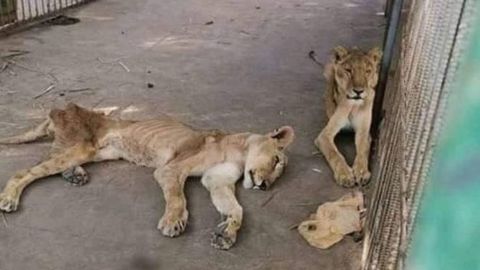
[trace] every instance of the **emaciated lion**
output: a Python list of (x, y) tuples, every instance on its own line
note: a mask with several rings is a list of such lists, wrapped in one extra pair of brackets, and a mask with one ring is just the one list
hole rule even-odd
[(228, 249), (236, 242), (237, 232), (241, 228), (243, 211), (234, 194), (235, 184), (243, 175), (243, 186), (248, 189), (266, 190), (282, 173), (287, 163), (287, 158), (283, 150), (294, 140), (294, 132), (291, 127), (285, 126), (267, 134), (241, 133), (232, 134), (209, 130), (198, 130), (169, 118), (141, 121), (131, 121), (115, 119), (99, 112), (90, 111), (71, 103), (63, 110), (55, 109), (51, 111), (48, 118), (37, 127), (21, 135), (1, 139), (0, 143), (24, 143), (34, 141), (43, 137), (54, 138), (50, 157), (32, 168), (17, 172), (6, 184), (0, 196), (0, 210), (9, 212), (17, 210), (22, 192), (26, 186), (39, 179), (47, 176), (61, 173), (65, 179), (75, 184), (85, 184), (88, 180), (88, 175), (81, 165), (91, 162), (122, 159), (141, 165), (155, 168), (154, 177), (162, 188), (166, 204), (164, 213), (158, 224), (158, 228), (165, 236), (176, 237), (185, 230), (188, 217), (184, 187), (187, 176), (201, 176), (201, 182), (209, 190), (213, 203), (223, 219), (213, 234), (211, 244), (218, 249)]

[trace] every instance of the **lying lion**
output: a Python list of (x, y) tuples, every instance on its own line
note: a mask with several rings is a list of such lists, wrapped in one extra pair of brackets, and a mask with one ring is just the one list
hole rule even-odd
[(164, 213), (157, 227), (165, 235), (171, 237), (179, 236), (185, 229), (188, 217), (184, 192), (184, 185), (188, 176), (201, 176), (201, 183), (209, 190), (213, 203), (223, 219), (213, 234), (211, 242), (214, 247), (221, 249), (228, 249), (234, 244), (242, 222), (242, 208), (237, 201), (234, 192), (236, 182), (244, 175), (243, 186), (248, 189), (266, 190), (281, 175), (288, 160), (283, 150), (294, 140), (294, 132), (291, 127), (285, 126), (265, 135), (246, 133), (229, 134), (217, 131), (197, 130), (169, 118), (141, 121), (130, 121), (113, 119), (99, 112), (90, 111), (71, 103), (63, 110), (52, 110), (47, 120), (32, 130), (20, 135), (0, 140), (0, 143), (9, 144), (30, 142), (46, 136), (54, 138), (50, 158), (31, 168), (18, 172), (9, 180), (0, 196), (0, 210), (7, 212), (15, 211), (18, 207), (21, 194), (26, 186), (38, 179), (60, 173), (67, 181), (80, 185), (88, 183), (88, 175), (81, 165), (91, 162), (124, 159), (136, 164), (155, 168), (154, 177), (162, 188), (166, 204)]
[[(328, 123), (315, 140), (315, 144), (321, 151), (333, 171), (335, 180), (342, 186), (350, 187), (356, 184), (366, 184), (371, 176), (368, 166), (368, 162), (370, 147), (370, 129), (375, 91), (374, 90), (378, 80), (377, 70), (382, 53), (379, 48), (374, 48), (367, 52), (354, 48), (350, 50), (340, 46), (334, 48), (334, 58), (325, 66), (324, 73), (327, 85), (325, 92), (325, 106), (327, 115), (329, 119)], [(334, 144), (334, 137), (343, 129), (353, 129), (355, 133), (356, 156), (352, 168), (348, 165), (345, 159)]]

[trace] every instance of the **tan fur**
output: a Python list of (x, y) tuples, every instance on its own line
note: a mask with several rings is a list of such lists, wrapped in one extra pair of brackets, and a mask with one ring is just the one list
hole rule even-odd
[[(330, 62), (325, 66), (324, 75), (326, 79), (327, 87), (325, 91), (325, 108), (329, 120), (326, 126), (315, 140), (316, 146), (321, 150), (333, 172), (336, 180), (340, 185), (348, 187), (358, 184), (366, 184), (370, 178), (370, 172), (368, 168), (368, 161), (370, 146), (370, 137), (369, 133), (374, 96), (374, 89), (378, 80), (377, 69), (382, 54), (379, 48), (374, 48), (366, 53), (355, 48), (348, 50), (340, 46), (334, 49), (334, 55)], [(356, 155), (352, 169), (347, 163), (345, 159), (338, 150), (334, 143), (334, 139), (338, 132), (345, 128), (353, 128), (355, 136)]]
[(188, 176), (202, 176), (202, 183), (210, 192), (214, 205), (224, 218), (213, 235), (212, 244), (215, 248), (228, 249), (235, 243), (237, 232), (242, 224), (242, 209), (234, 196), (235, 183), (244, 174), (244, 187), (266, 189), (280, 176), (287, 162), (284, 150), (294, 139), (293, 128), (284, 127), (264, 135), (248, 133), (229, 134), (213, 130), (196, 130), (172, 119), (167, 118), (143, 121), (127, 121), (113, 119), (101, 113), (88, 110), (70, 103), (64, 110), (52, 110), (48, 119), (37, 127), (21, 135), (0, 140), (0, 143), (20, 143), (32, 141), (47, 136), (54, 138), (52, 152), (49, 159), (29, 169), (17, 173), (9, 180), (0, 196), (0, 210), (7, 212), (15, 211), (18, 207), (21, 194), (26, 186), (36, 180), (46, 176), (61, 173), (69, 181), (75, 184), (85, 184), (88, 177), (81, 164), (106, 160), (124, 159), (140, 165), (156, 168), (153, 176), (162, 188), (166, 204), (164, 213), (157, 226), (165, 236), (175, 237), (184, 231), (188, 217), (183, 187)]

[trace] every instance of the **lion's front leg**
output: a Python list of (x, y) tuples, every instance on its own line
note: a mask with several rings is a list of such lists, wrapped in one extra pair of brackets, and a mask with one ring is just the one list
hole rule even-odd
[(164, 213), (158, 224), (158, 229), (161, 230), (162, 234), (166, 236), (173, 237), (180, 235), (185, 230), (188, 218), (188, 211), (186, 207), (186, 199), (184, 193), (184, 185), (187, 175), (176, 169), (172, 168), (166, 168), (162, 169), (157, 169), (154, 173), (154, 177), (161, 186), (166, 204)]
[(232, 247), (236, 241), (237, 233), (241, 226), (243, 215), (243, 210), (235, 196), (235, 183), (240, 177), (242, 173), (241, 168), (237, 165), (233, 163), (222, 163), (208, 170), (203, 176), (201, 181), (204, 186), (209, 190), (213, 204), (221, 215), (222, 219), (216, 228), (212, 235), (211, 244), (216, 248), (226, 250)]
[(66, 149), (54, 155), (49, 159), (29, 169), (18, 172), (12, 177), (10, 179), (3, 190), (0, 194), (0, 210), (7, 212), (11, 212), (17, 210), (21, 194), (26, 187), (33, 182), (44, 177), (62, 172), (70, 168), (92, 161), (94, 155), (96, 150), (92, 145), (86, 144), (80, 144)]
[[(354, 161), (353, 167), (353, 171), (356, 183), (360, 184), (361, 185), (366, 185), (368, 182), (371, 176), (371, 174), (368, 167), (368, 155), (357, 155)], [(366, 148), (368, 144), (369, 146), (370, 144), (370, 140), (367, 136), (367, 139), (362, 140), (361, 145), (357, 146), (357, 150), (359, 148)]]
[(353, 171), (355, 178), (356, 182), (361, 185), (367, 184), (371, 176), (368, 166), (368, 162), (370, 150), (371, 140), (369, 132), (370, 124), (370, 116), (364, 116), (358, 128), (356, 128), (355, 137), (356, 155), (353, 166)]
[(347, 163), (343, 155), (339, 151), (334, 142), (335, 137), (348, 121), (349, 110), (341, 109), (341, 108), (336, 110), (326, 126), (315, 140), (315, 144), (321, 151), (333, 172), (336, 182), (341, 185), (346, 187), (350, 187), (354, 185), (355, 181), (352, 169), (350, 167)]

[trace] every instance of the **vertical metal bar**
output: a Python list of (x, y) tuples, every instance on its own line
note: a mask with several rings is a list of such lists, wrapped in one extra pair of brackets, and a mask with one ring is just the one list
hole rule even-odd
[(37, 16), (41, 15), (39, 13), (38, 4), (38, 0), (35, 0), (34, 3), (35, 3), (35, 7), (33, 8), (35, 8), (36, 16)]
[(12, 9), (15, 5), (14, 1), (12, 0), (0, 0), (0, 26), (9, 24), (14, 21), (14, 19), (12, 15)]
[(8, 2), (6, 3), (10, 2), (10, 8), (7, 3), (7, 12), (8, 12), (7, 18), (9, 23), (10, 23), (14, 22), (16, 17), (17, 17), (15, 13), (17, 10), (15, 0), (9, 0), (11, 1), (6, 1)]
[(32, 0), (26, 0), (27, 2), (28, 10), (29, 16), (28, 14), (28, 19), (31, 19), (32, 17), (32, 10), (30, 2)]
[(14, 16), (13, 20), (16, 21), (20, 20), (19, 19), (19, 16), (18, 11), (19, 11), (18, 7), (19, 5), (17, 4), (17, 0), (14, 0), (13, 6), (14, 4), (14, 9), (15, 9), (13, 14)]
[(392, 10), (392, 5), (395, 0), (387, 0), (385, 6), (385, 8), (384, 13), (385, 17), (389, 18)]
[(25, 15), (25, 7), (24, 0), (20, 0), (22, 4), (21, 3), (22, 15), (22, 21), (24, 21), (26, 16)]
[(13, 8), (12, 17), (13, 15), (12, 21), (17, 22), (18, 22), (18, 4), (17, 4), (19, 0), (13, 0)]
[(44, 6), (43, 0), (40, 0), (39, 6), (41, 7), (39, 9), (41, 14), (45, 14), (46, 13), (45, 8), (45, 4)]
[(4, 19), (4, 15), (3, 6), (4, 0), (0, 0), (0, 26), (4, 26), (2, 25), (6, 24)]
[(392, 7), (390, 17), (387, 26), (387, 31), (385, 36), (384, 45), (384, 50), (380, 70), (379, 82), (377, 88), (375, 96), (372, 119), (372, 123), (371, 132), (374, 138), (376, 138), (378, 134), (378, 128), (383, 115), (382, 108), (388, 76), (388, 74), (393, 54), (393, 51), (399, 25), (400, 17), (403, 4), (403, 0), (393, 0)]

